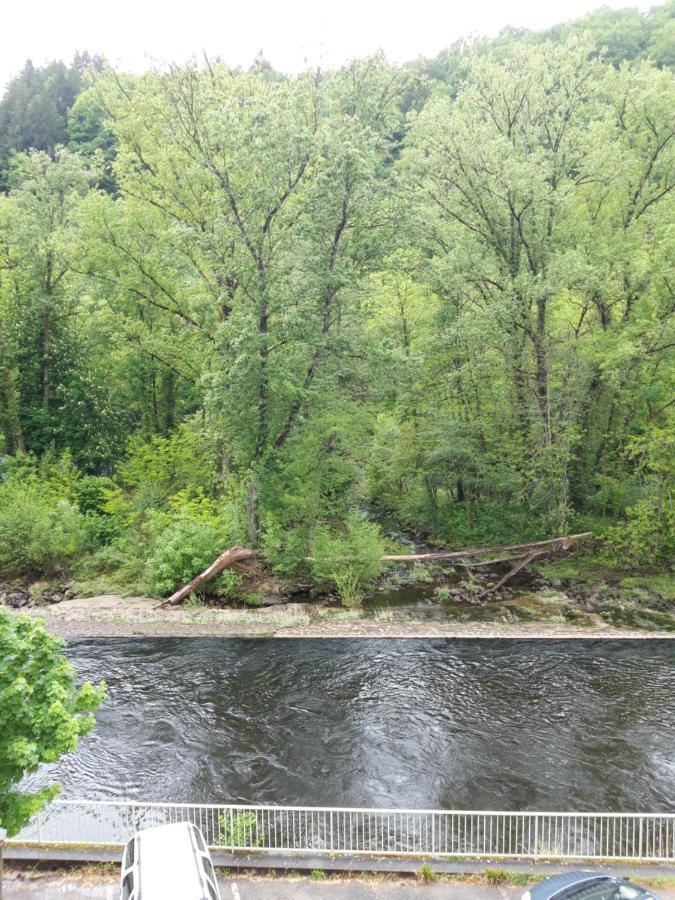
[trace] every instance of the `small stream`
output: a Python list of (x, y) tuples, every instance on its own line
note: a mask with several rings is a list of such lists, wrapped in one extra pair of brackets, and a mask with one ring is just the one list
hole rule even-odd
[(61, 778), (64, 798), (123, 798), (168, 801), (277, 803), (350, 806), (526, 810), (675, 811), (675, 646), (672, 641), (348, 639), (323, 640), (164, 638), (72, 640), (66, 650), (82, 678), (107, 680), (111, 699), (97, 714), (97, 731), (83, 739), (77, 752), (41, 772), (34, 781)]

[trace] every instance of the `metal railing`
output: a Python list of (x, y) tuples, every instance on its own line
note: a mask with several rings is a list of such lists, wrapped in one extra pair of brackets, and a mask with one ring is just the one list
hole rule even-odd
[(406, 810), (221, 805), (60, 800), (53, 803), (8, 843), (35, 845), (123, 845), (136, 830), (162, 824), (192, 821), (202, 832), (210, 847), (233, 851), (375, 855), (410, 855), (468, 857), (495, 857), (661, 861), (675, 862), (675, 814), (581, 813)]

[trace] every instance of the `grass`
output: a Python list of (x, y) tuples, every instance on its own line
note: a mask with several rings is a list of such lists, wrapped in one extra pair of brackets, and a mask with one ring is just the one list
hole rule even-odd
[(620, 584), (635, 589), (642, 589), (657, 594), (667, 601), (675, 602), (675, 576), (668, 574), (656, 574), (652, 575), (637, 575), (624, 577)]
[(675, 889), (675, 876), (667, 875), (664, 876), (656, 875), (646, 879), (640, 878), (640, 882), (645, 886), (652, 888), (671, 889)]
[(395, 614), (392, 610), (386, 609), (377, 609), (374, 613), (373, 617), (377, 622), (384, 623), (391, 622), (396, 618)]
[(428, 862), (425, 862), (422, 866), (420, 870), (420, 877), (422, 881), (426, 884), (431, 883), (437, 880), (437, 874)]
[(544, 560), (529, 567), (531, 571), (535, 571), (547, 578), (574, 579), (582, 579), (593, 583), (608, 580), (616, 580), (621, 577), (621, 573), (608, 565), (592, 554), (584, 554), (579, 556), (565, 557), (560, 559)]
[(326, 607), (318, 607), (312, 610), (313, 616), (321, 621), (342, 622), (362, 619), (364, 615), (363, 611), (359, 609), (333, 609)]
[(117, 595), (124, 597), (143, 596), (144, 592), (143, 585), (135, 579), (126, 582), (113, 574), (101, 574), (91, 576), (81, 575), (74, 578), (72, 582), (72, 589), (76, 597), (84, 598), (105, 595)]

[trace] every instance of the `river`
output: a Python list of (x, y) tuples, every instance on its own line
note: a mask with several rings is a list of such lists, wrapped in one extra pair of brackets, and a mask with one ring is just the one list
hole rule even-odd
[(187, 638), (73, 639), (66, 650), (82, 678), (107, 680), (110, 700), (97, 714), (97, 730), (83, 739), (78, 750), (35, 776), (34, 783), (57, 777), (62, 780), (64, 798), (122, 798), (166, 801), (275, 803), (352, 806), (524, 810), (675, 811), (675, 661), (672, 641), (433, 640), (260, 640)]

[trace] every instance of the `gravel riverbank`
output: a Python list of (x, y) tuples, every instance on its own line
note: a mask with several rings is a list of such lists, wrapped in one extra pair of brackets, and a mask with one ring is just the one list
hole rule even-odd
[(73, 598), (51, 606), (29, 607), (15, 612), (42, 618), (50, 632), (65, 637), (199, 636), (242, 637), (327, 637), (417, 637), (552, 638), (626, 639), (675, 638), (675, 633), (610, 625), (599, 617), (587, 624), (530, 622), (430, 621), (399, 618), (394, 614), (367, 616), (360, 610), (348, 610), (316, 604), (292, 603), (277, 607), (254, 609), (224, 609), (209, 607), (158, 608), (158, 600), (145, 597), (124, 598), (111, 594), (88, 598)]

